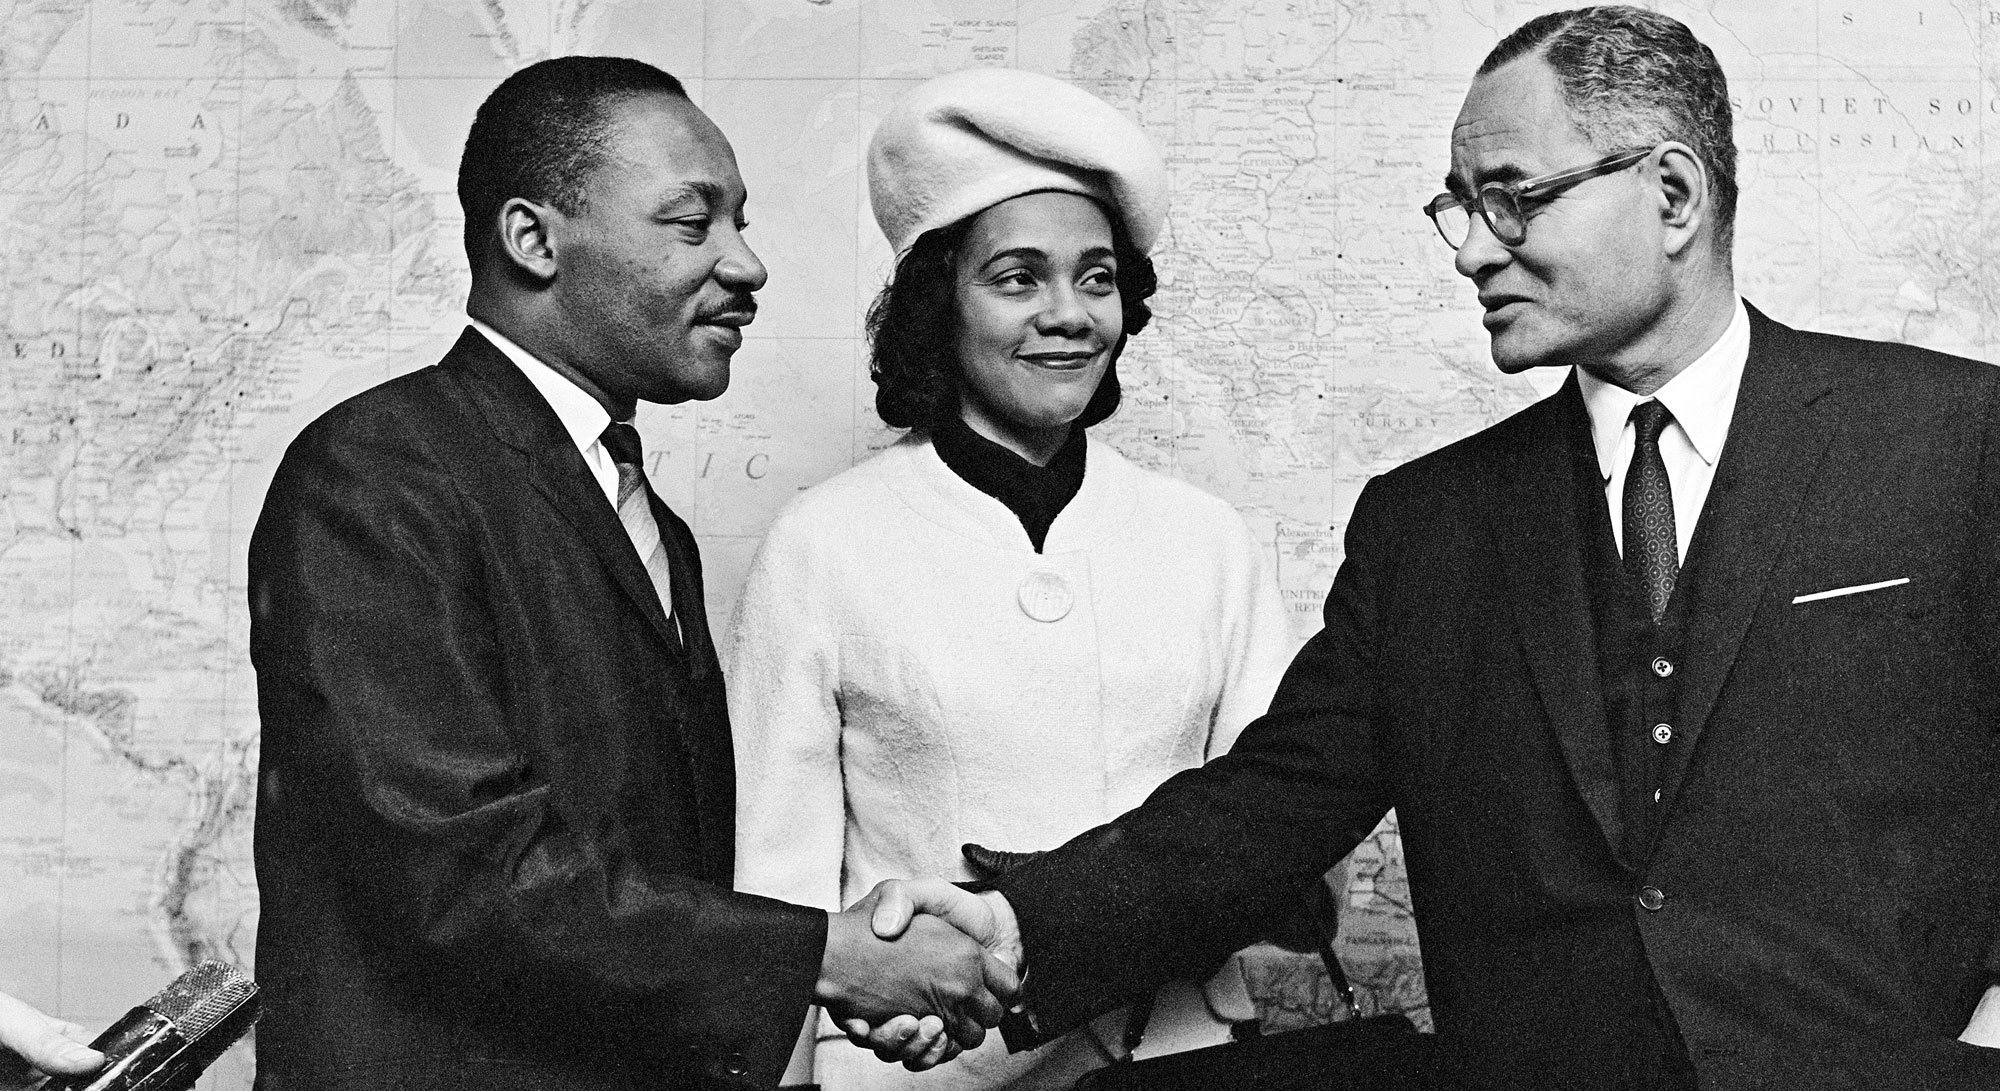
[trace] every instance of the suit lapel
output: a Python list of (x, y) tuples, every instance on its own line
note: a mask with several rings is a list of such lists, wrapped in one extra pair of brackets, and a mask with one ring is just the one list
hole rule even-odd
[(602, 490), (554, 412), (533, 385), (497, 348), (469, 327), (442, 363), (465, 378), (465, 387), (499, 440), (521, 452), (528, 459), (528, 480), (585, 541), (627, 597), (659, 634), (671, 657), (681, 660), (682, 654), (651, 581), (613, 509), (604, 499)]
[(1526, 438), (1496, 465), (1499, 480), (1485, 493), (1494, 500), (1488, 523), (1493, 528), (1530, 671), (1580, 795), (1616, 855), (1622, 843), (1618, 785), (1609, 744), (1590, 597), (1586, 583), (1586, 521), (1578, 507), (1580, 469), (1595, 475), (1594, 460), (1581, 468), (1578, 461), (1590, 459), (1589, 429), (1581, 395), (1573, 375), (1555, 395), (1543, 401), (1519, 420)]
[(1748, 360), (1724, 448), (1689, 551), (1685, 584), (1689, 592), (1677, 727), (1686, 743), (1671, 752), (1662, 780), (1668, 803), (1676, 792), (1739, 651), (1775, 563), (1793, 533), (1801, 498), (1807, 493), (1835, 430), (1815, 404), (1832, 384), (1797, 347), (1793, 332), (1751, 308), (1752, 333)]

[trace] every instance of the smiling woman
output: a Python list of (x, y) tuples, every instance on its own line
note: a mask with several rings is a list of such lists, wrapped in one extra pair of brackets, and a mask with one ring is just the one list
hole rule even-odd
[(954, 292), (961, 323), (957, 356), (964, 379), (961, 412), (975, 432), (1042, 466), (1063, 444), (1099, 386), (1124, 338), (1117, 267), (1109, 219), (1091, 199), (1070, 193), (1042, 192), (1009, 199), (978, 215), (958, 255)]
[[(979, 361), (1009, 355), (1025, 321), (1077, 324), (1077, 316), (1045, 316), (1052, 260), (1066, 260), (1073, 292), (1096, 301), (1082, 317), (1090, 321), (1089, 338), (1109, 346), (1090, 381), (1080, 384), (1090, 393), (1083, 407), (1060, 420), (1064, 439), (1072, 425), (1086, 428), (1112, 416), (1121, 401), (1115, 362), (1125, 340), (1146, 328), (1152, 316), (1146, 301), (1157, 289), (1154, 265), (1134, 240), (1128, 217), (1108, 215), (1101, 201), (1065, 190), (1047, 189), (1008, 198), (951, 223), (925, 230), (907, 244), (890, 285), (880, 295), (867, 316), (879, 413), (890, 426), (938, 432), (965, 416), (982, 435), (1044, 465), (1048, 460), (1025, 451), (1027, 436), (1013, 436), (1012, 418), (1029, 410), (987, 382), (1001, 378)], [(984, 353), (976, 342), (990, 335), (999, 338), (996, 353)], [(1031, 419), (1048, 425), (1047, 410), (1036, 410)], [(956, 352), (939, 352), (940, 342), (956, 346)], [(1079, 231), (1090, 245), (1077, 245)]]
[[(870, 148), (870, 192), (878, 221), (900, 256), (894, 276), (868, 314), (879, 414), (911, 434), (877, 457), (805, 493), (770, 528), (741, 598), (727, 673), (738, 758), (738, 888), (831, 909), (853, 901), (878, 878), (926, 875), (972, 878), (961, 844), (1044, 850), (1120, 814), (1172, 774), (1222, 752), (1266, 705), (1292, 649), (1266, 552), (1230, 506), (1175, 479), (1142, 470), (1085, 432), (1118, 408), (1117, 361), (1129, 338), (1147, 326), (1156, 279), (1147, 251), (1164, 223), (1163, 167), (1143, 131), (1107, 104), (1072, 86), (1028, 73), (979, 69), (923, 84), (885, 118)], [(879, 1062), (815, 1021), (812, 1073), (796, 1065), (791, 1080), (830, 1088), (1061, 1088), (1123, 1049), (1123, 1012), (1054, 1044), (1012, 1057), (997, 1039), (934, 1071), (917, 1075)], [(1228, 1034), (1186, 985), (1152, 1022), (1205, 1025), (1213, 1042)]]

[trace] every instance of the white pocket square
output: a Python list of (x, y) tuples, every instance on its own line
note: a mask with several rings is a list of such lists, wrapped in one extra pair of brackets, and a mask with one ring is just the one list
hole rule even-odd
[(1895, 579), (1838, 588), (1795, 596), (1790, 602), (1795, 605), (1878, 590), (1910, 583), (1909, 577)]

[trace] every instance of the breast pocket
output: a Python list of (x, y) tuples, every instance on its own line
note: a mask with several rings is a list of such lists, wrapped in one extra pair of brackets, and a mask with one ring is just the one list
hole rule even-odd
[(1794, 624), (1811, 629), (1823, 629), (1850, 636), (1845, 627), (1880, 623), (1892, 625), (1930, 615), (1940, 607), (1943, 582), (1935, 573), (1888, 568), (1884, 570), (1843, 571), (1829, 574), (1807, 573), (1791, 581), (1790, 615)]
[(1837, 572), (1832, 578), (1801, 581), (1787, 609), (1798, 652), (1792, 665), (1794, 690), (1808, 714), (1807, 723), (1817, 724), (1891, 760), (1905, 740), (1953, 733), (1964, 721), (1971, 690), (1971, 652), (1962, 604), (1947, 580), (1926, 572), (1901, 573)]
[[(1796, 594), (1792, 600), (1792, 605), (1796, 606), (1824, 602), (1830, 603), (1842, 599), (1851, 599), (1864, 594), (1893, 591), (1899, 588), (1908, 587), (1912, 582), (1911, 577), (1902, 576), (1868, 582), (1834, 587), (1823, 590)], [(1907, 596), (1889, 596), (1888, 601), (1901, 602)]]

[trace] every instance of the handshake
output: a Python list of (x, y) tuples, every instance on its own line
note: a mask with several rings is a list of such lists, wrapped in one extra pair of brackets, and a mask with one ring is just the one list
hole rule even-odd
[(1022, 944), (1015, 916), (1005, 898), (996, 892), (972, 893), (939, 879), (885, 880), (844, 912), (831, 914), (815, 997), (857, 1045), (871, 1049), (885, 1062), (900, 1061), (913, 1072), (932, 1068), (981, 1043), (988, 1028), (996, 1026), (1019, 994)]

